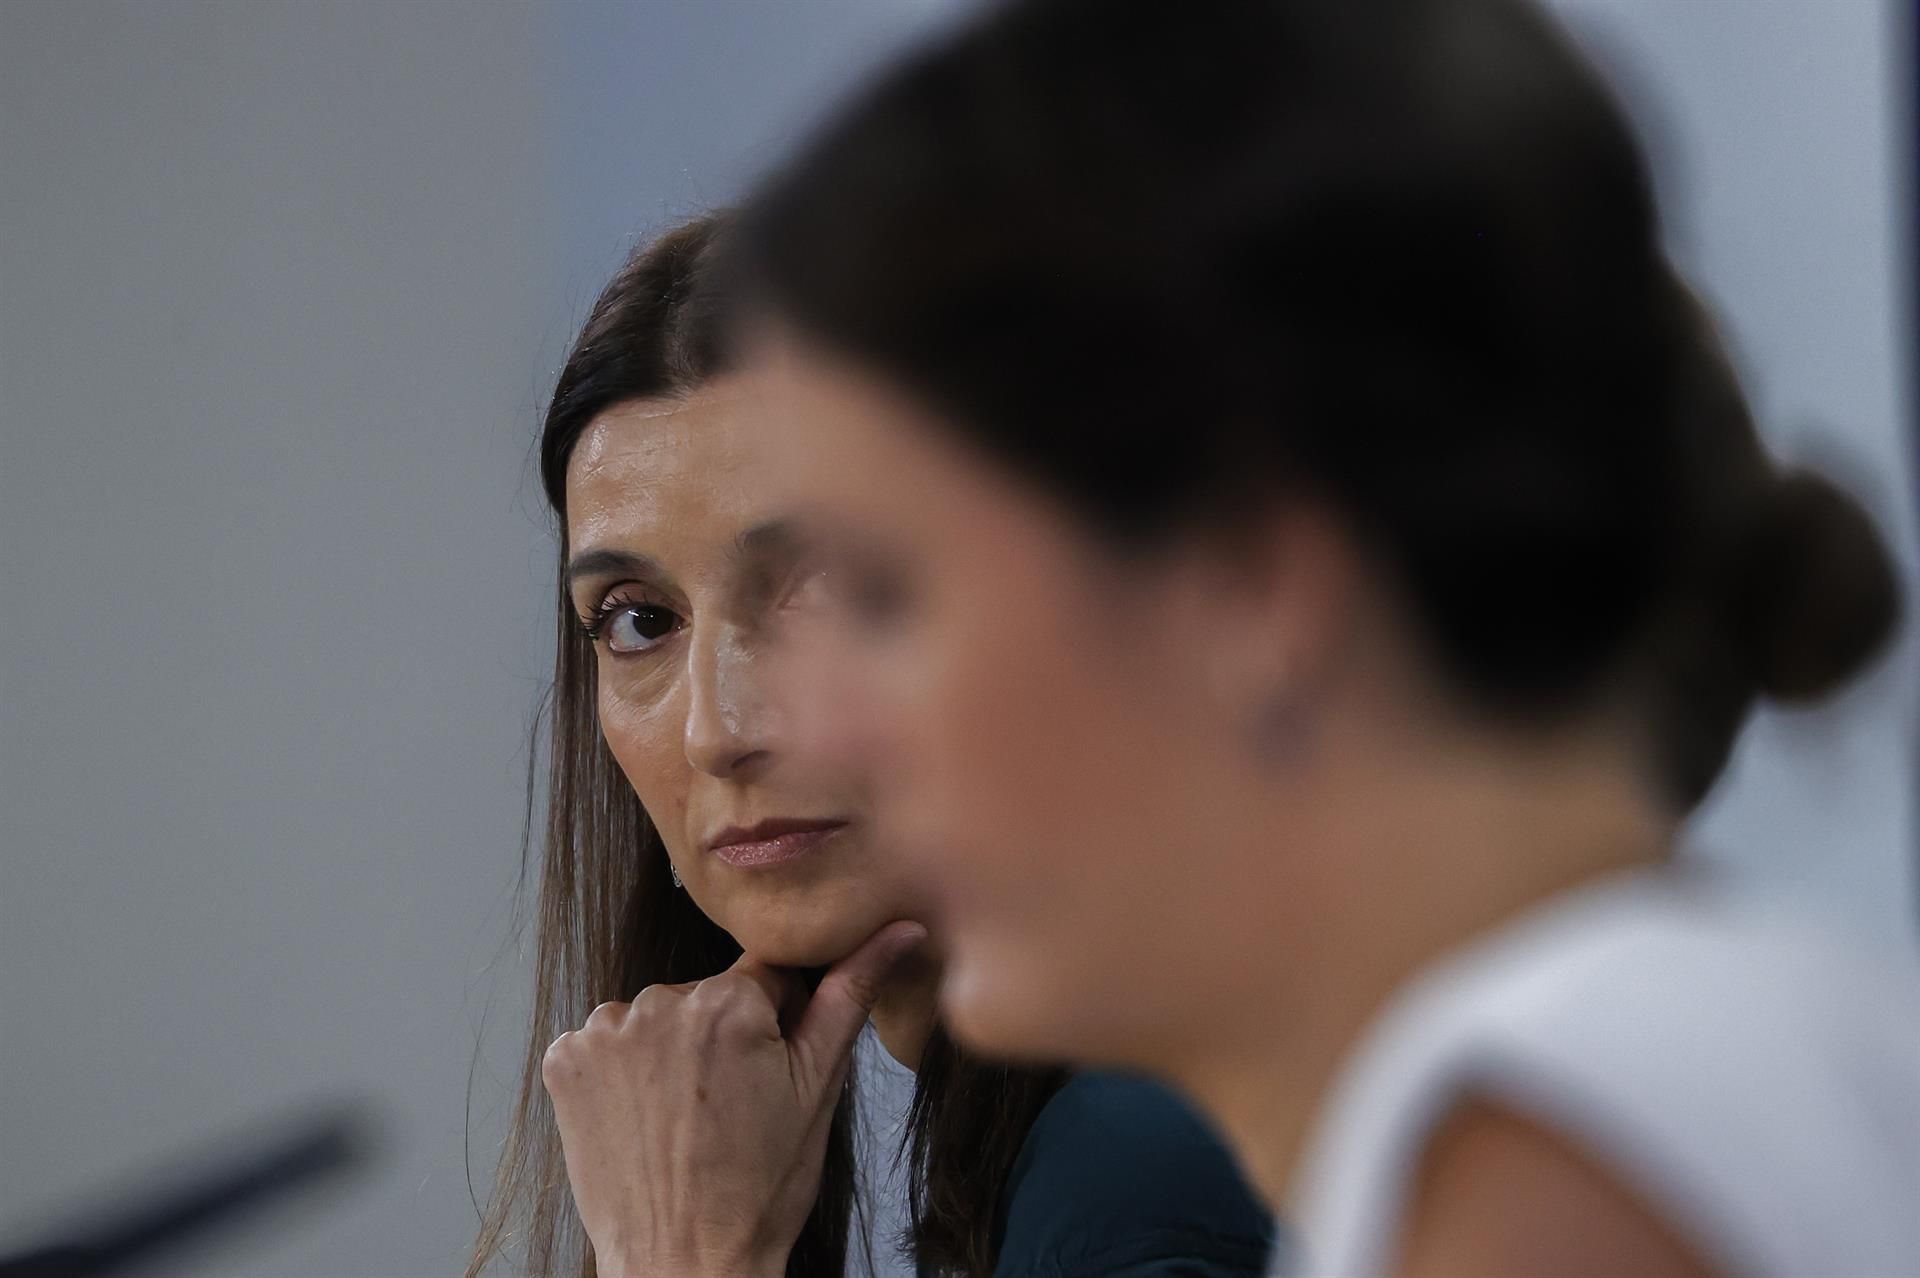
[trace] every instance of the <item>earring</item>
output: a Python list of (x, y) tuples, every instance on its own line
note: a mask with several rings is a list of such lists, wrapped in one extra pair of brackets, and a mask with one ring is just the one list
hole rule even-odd
[(669, 864), (670, 874), (673, 885), (676, 889), (684, 888), (682, 877), (676, 865), (670, 859)]

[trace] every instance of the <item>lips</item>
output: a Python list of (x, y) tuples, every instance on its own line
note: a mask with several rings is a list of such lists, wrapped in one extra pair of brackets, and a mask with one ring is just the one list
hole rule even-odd
[(721, 861), (739, 868), (752, 868), (781, 864), (803, 856), (818, 847), (848, 823), (841, 820), (770, 819), (745, 827), (728, 827), (709, 840), (709, 850)]

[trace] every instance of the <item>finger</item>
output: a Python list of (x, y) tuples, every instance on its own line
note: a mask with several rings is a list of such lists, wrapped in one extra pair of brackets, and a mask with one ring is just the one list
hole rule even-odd
[(729, 970), (728, 975), (750, 981), (760, 990), (775, 1010), (780, 1028), (784, 1034), (797, 1023), (806, 1006), (808, 994), (804, 983), (797, 972), (765, 963), (749, 955), (743, 955)]
[(777, 1042), (782, 1038), (781, 1009), (791, 996), (779, 972), (764, 965), (738, 965), (700, 983), (690, 998), (690, 1005), (738, 1031), (748, 1031), (754, 1036)]
[(659, 1024), (675, 1015), (675, 1010), (687, 1000), (695, 987), (690, 983), (679, 985), (650, 985), (641, 989), (627, 1007), (625, 1016), (611, 1022), (610, 1028), (627, 1029)]
[(914, 922), (896, 922), (876, 933), (854, 953), (834, 966), (820, 983), (791, 1039), (796, 1056), (805, 1064), (816, 1087), (830, 1082), (846, 1059), (875, 1004), (886, 979), (897, 962), (926, 938), (926, 928)]
[(809, 1125), (805, 1145), (807, 1166), (816, 1166), (825, 1153), (831, 1134), (831, 1130), (844, 1090), (845, 1079), (851, 1065), (850, 1057), (835, 1073), (822, 1095), (823, 1103), (815, 1104), (813, 1118)]
[(723, 975), (749, 982), (762, 991), (768, 1003), (776, 1009), (784, 1008), (791, 1000), (797, 988), (804, 994), (804, 990), (795, 974), (765, 963), (744, 953)]
[(641, 989), (632, 1002), (631, 1009), (637, 1010), (643, 1007), (654, 1007), (676, 1003), (687, 998), (698, 988), (699, 982), (688, 982), (677, 984), (659, 984), (649, 985)]
[(541, 1058), (541, 1077), (543, 1085), (557, 1106), (563, 1106), (571, 1085), (580, 1075), (580, 1066), (574, 1052), (575, 1031), (568, 1031), (561, 1034), (549, 1044)]
[(592, 1009), (583, 1023), (583, 1028), (587, 1028), (617, 1026), (624, 1021), (631, 1009), (630, 1004), (620, 1001), (610, 1001), (599, 1004)]

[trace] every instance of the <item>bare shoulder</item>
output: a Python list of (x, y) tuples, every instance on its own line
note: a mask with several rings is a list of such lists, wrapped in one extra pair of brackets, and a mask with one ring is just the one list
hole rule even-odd
[(1717, 1272), (1636, 1193), (1556, 1133), (1508, 1110), (1474, 1100), (1462, 1104), (1437, 1128), (1416, 1173), (1393, 1272), (1394, 1278), (1532, 1278), (1549, 1274), (1561, 1278), (1717, 1278)]

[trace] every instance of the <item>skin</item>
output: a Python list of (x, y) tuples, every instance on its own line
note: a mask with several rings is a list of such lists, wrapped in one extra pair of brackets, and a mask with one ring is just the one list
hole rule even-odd
[(543, 1059), (543, 1079), (552, 1099), (575, 1203), (603, 1278), (671, 1274), (702, 1278), (754, 1278), (785, 1273), (787, 1257), (816, 1198), (832, 1115), (856, 1039), (899, 957), (925, 937), (917, 923), (888, 927), (829, 973), (809, 1001), (798, 981), (747, 957), (720, 976), (692, 984), (648, 987), (633, 1003), (603, 1003), (581, 1028), (558, 1038)]
[[(1387, 996), (1435, 956), (1539, 901), (1593, 877), (1666, 856), (1676, 823), (1645, 785), (1634, 733), (1600, 712), (1541, 727), (1491, 721), (1457, 698), (1427, 661), (1393, 591), (1333, 509), (1303, 492), (1231, 527), (1173, 537), (1151, 551), (1123, 553), (1043, 490), (970, 449), (936, 414), (861, 365), (779, 330), (760, 333), (753, 367), (787, 414), (781, 476), (831, 582), (819, 625), (782, 661), (782, 702), (799, 708), (806, 752), (875, 779), (874, 828), (929, 880), (947, 967), (942, 1009), (953, 1032), (982, 1051), (1140, 1067), (1175, 1081), (1216, 1117), (1263, 1195), (1282, 1212), (1316, 1103), (1349, 1047)], [(1567, 1246), (1603, 1256), (1630, 1242), (1631, 1216), (1603, 1206), (1606, 1173), (1560, 1156), (1526, 1120), (1501, 1114), (1499, 1132), (1523, 1137), (1440, 1146), (1421, 1183), (1447, 1192), (1417, 1219), (1400, 1274), (1532, 1274), (1533, 1236), (1492, 1254), (1474, 1249), (1486, 1225), (1538, 1234), (1541, 1227), (1496, 1211), (1500, 1193), (1525, 1178)], [(1664, 1231), (1639, 1240), (1678, 1274), (1695, 1261)]]
[[(569, 596), (583, 622), (598, 622), (598, 713), (603, 738), (642, 802), (695, 903), (739, 942), (746, 954), (730, 972), (693, 985), (649, 988), (631, 1003), (606, 1003), (549, 1048), (544, 1064), (575, 1200), (602, 1274), (779, 1274), (817, 1193), (829, 1119), (858, 1031), (870, 1018), (889, 1052), (912, 1068), (931, 1030), (940, 962), (914, 918), (922, 906), (896, 859), (880, 854), (870, 821), (867, 788), (853, 772), (803, 761), (790, 747), (790, 717), (768, 694), (768, 674), (789, 635), (809, 624), (809, 577), (774, 523), (767, 417), (739, 385), (721, 382), (679, 399), (622, 404), (596, 418), (575, 446), (567, 476)], [(803, 858), (740, 868), (713, 854), (716, 833), (776, 818), (844, 823)], [(791, 967), (835, 965), (809, 1002)]]
[[(767, 495), (773, 479), (765, 430), (742, 389), (722, 382), (679, 401), (627, 403), (599, 416), (578, 439), (567, 471), (569, 594), (577, 616), (592, 620), (604, 605), (611, 613), (598, 641), (598, 714), (602, 736), (656, 826), (689, 893), (706, 914), (770, 964), (800, 966), (833, 962), (913, 904), (910, 882), (871, 839), (865, 787), (855, 773), (807, 765), (786, 748), (783, 717), (767, 695), (766, 670), (782, 634), (804, 613), (805, 595), (790, 579), (794, 565), (778, 544), (756, 542), (750, 534), (779, 518)], [(787, 864), (739, 869), (711, 855), (709, 844), (717, 831), (775, 818), (838, 820), (848, 825), (813, 853)]]
[(1516, 1115), (1493, 1106), (1469, 1102), (1437, 1131), (1426, 1152), (1398, 1263), (1402, 1278), (1448, 1278), (1463, 1274), (1532, 1274), (1571, 1278), (1709, 1278), (1711, 1271), (1647, 1204), (1625, 1190), (1579, 1150)]

